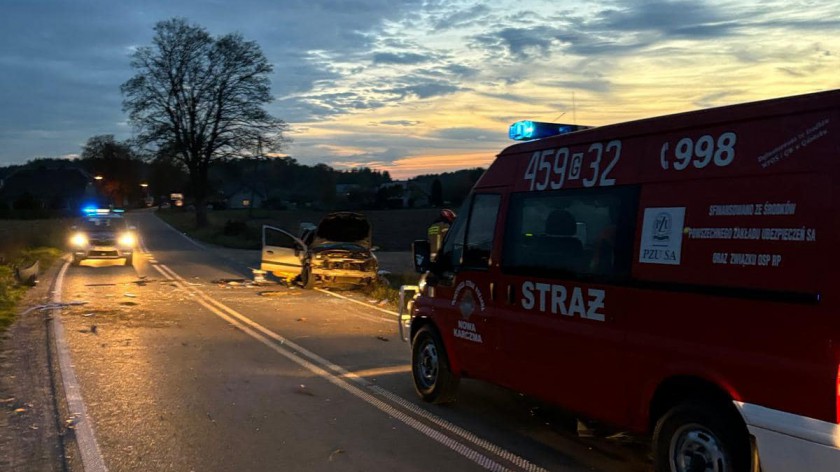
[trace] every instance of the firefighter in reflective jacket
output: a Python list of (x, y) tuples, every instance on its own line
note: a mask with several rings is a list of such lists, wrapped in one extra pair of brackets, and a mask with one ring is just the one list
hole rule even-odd
[(430, 246), (430, 251), (432, 260), (436, 260), (436, 256), (442, 245), (444, 238), (456, 216), (456, 215), (451, 209), (442, 209), (438, 218), (431, 224), (427, 231), (427, 235)]

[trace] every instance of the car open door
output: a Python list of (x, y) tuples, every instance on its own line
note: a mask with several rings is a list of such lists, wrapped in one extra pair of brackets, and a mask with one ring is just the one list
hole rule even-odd
[(306, 245), (300, 240), (286, 231), (270, 226), (263, 226), (262, 231), (261, 269), (281, 278), (290, 279), (294, 278), (301, 274), (306, 249)]

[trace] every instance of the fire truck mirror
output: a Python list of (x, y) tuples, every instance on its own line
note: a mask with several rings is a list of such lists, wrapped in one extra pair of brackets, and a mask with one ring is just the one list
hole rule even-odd
[(413, 242), (412, 247), (413, 256), (415, 271), (418, 273), (424, 273), (429, 270), (430, 264), (431, 252), (430, 243), (426, 240), (417, 240)]

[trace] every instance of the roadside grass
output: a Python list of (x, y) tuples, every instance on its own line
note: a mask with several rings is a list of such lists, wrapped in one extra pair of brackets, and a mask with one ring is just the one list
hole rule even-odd
[(50, 267), (54, 261), (62, 255), (62, 249), (71, 219), (50, 219), (46, 220), (0, 220), (0, 332), (9, 326), (14, 320), (17, 304), (26, 291), (26, 287), (18, 283), (14, 275), (14, 267), (27, 267), (38, 260), (42, 272)]

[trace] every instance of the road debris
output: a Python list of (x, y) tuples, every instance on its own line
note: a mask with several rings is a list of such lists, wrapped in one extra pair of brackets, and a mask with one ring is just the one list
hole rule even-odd
[(86, 301), (72, 301), (74, 302), (52, 303), (39, 305), (31, 307), (25, 310), (21, 315), (22, 316), (29, 314), (30, 312), (38, 310), (38, 311), (58, 309), (67, 307), (83, 305), (90, 303)]
[(300, 384), (295, 390), (295, 393), (308, 396), (315, 396), (315, 394), (308, 389), (304, 384)]
[(576, 429), (577, 436), (581, 438), (591, 438), (596, 437), (596, 430), (592, 427), (579, 419), (578, 418)]
[(123, 306), (135, 306), (139, 305), (139, 303), (131, 301), (127, 301), (123, 302), (118, 303)]
[(266, 275), (266, 271), (258, 269), (251, 268), (253, 275), (253, 282), (256, 284), (261, 284), (266, 282), (265, 275)]
[(212, 281), (212, 283), (222, 286), (227, 286), (234, 287), (246, 285), (252, 282), (248, 280), (243, 278), (230, 278), (228, 279), (217, 279)]
[(18, 414), (22, 414), (26, 412), (27, 410), (24, 408), (18, 408), (14, 410), (14, 413)]
[(130, 293), (124, 293), (124, 296), (130, 298), (136, 298), (137, 296), (136, 294)]
[(306, 321), (306, 318), (304, 317), (300, 317), (302, 318), (298, 318), (295, 320), (299, 322)]
[(344, 454), (345, 452), (344, 450), (339, 448), (332, 452), (329, 457), (329, 462), (332, 462), (333, 458), (337, 455)]
[(96, 283), (86, 284), (83, 286), (88, 287), (115, 286), (120, 285), (129, 285), (146, 286), (150, 282), (157, 281), (154, 279), (147, 279), (146, 276), (140, 276), (138, 280), (131, 281), (127, 282), (117, 283)]
[(0, 404), (6, 404), (11, 403), (15, 401), (15, 397), (9, 397), (11, 398), (1, 399), (0, 400)]
[(380, 336), (376, 336), (376, 339), (387, 342), (390, 340), (387, 337), (379, 335)]
[(256, 294), (260, 296), (270, 297), (274, 297), (292, 295), (300, 295), (302, 292), (284, 291), (260, 291)]
[(74, 430), (76, 425), (78, 422), (78, 416), (79, 415), (75, 414), (69, 418), (65, 420), (64, 424), (65, 428), (72, 430)]

